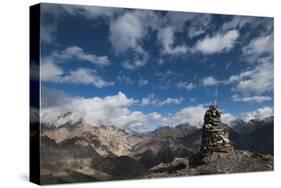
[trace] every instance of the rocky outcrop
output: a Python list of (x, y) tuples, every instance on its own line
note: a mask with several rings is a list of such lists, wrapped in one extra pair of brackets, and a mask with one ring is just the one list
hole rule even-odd
[[(207, 155), (203, 156), (194, 156), (191, 158), (184, 158), (184, 161), (188, 161), (188, 165), (184, 168), (176, 170), (172, 170), (176, 166), (171, 163), (163, 165), (159, 165), (151, 168), (150, 173), (144, 175), (139, 178), (143, 178), (170, 177), (183, 176), (197, 175), (216, 174), (235, 173), (244, 172), (270, 171), (274, 170), (273, 169), (273, 157), (270, 155), (262, 155), (255, 153), (243, 150), (232, 150), (228, 152), (213, 152)], [(200, 163), (194, 163), (200, 161)]]
[(187, 168), (188, 166), (188, 160), (185, 158), (175, 158), (172, 162), (168, 163), (161, 163), (155, 166), (150, 169), (149, 168), (149, 172), (157, 173), (166, 172), (171, 173), (181, 169)]

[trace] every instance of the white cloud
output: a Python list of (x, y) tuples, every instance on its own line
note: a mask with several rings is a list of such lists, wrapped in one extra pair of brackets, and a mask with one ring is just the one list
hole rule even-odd
[(242, 97), (238, 95), (233, 95), (235, 96), (232, 96), (233, 101), (246, 102), (259, 102), (259, 103), (267, 101), (271, 101), (272, 99), (272, 97), (268, 96), (252, 96)]
[(42, 81), (57, 82), (59, 82), (64, 72), (63, 69), (58, 66), (51, 61), (47, 59), (46, 59), (44, 63), (41, 64), (40, 71), (40, 77)]
[(142, 44), (143, 39), (147, 33), (147, 28), (151, 26), (145, 21), (146, 17), (153, 17), (153, 14), (148, 14), (145, 16), (143, 11), (131, 11), (123, 14), (114, 20), (110, 24), (110, 34), (109, 38), (112, 46), (115, 52), (119, 54), (123, 54), (128, 52), (130, 49), (133, 54), (133, 58), (122, 63), (123, 68), (130, 70), (135, 70), (145, 66), (149, 58), (147, 52), (143, 49)]
[(243, 54), (249, 62), (254, 62), (258, 60), (260, 56), (266, 53), (270, 55), (274, 54), (273, 53), (273, 34), (269, 34), (269, 35), (257, 37), (257, 38), (251, 40), (248, 45), (242, 48)]
[[(139, 102), (133, 98), (129, 98), (120, 91), (117, 95), (109, 96), (103, 98), (97, 97), (90, 98), (72, 97), (68, 97), (67, 102), (63, 103), (59, 103), (56, 105), (48, 106), (44, 106), (40, 114), (42, 122), (48, 123), (52, 123), (58, 126), (69, 121), (76, 122), (83, 116), (84, 120), (92, 126), (113, 125), (119, 128), (129, 129), (139, 131), (144, 131), (148, 129), (150, 125), (158, 122), (162, 118), (161, 114), (155, 112), (151, 113), (145, 114), (139, 111), (130, 111), (129, 107)], [(57, 121), (57, 117), (59, 117), (67, 112), (71, 112), (71, 114), (64, 119), (60, 119), (60, 121)], [(60, 99), (64, 100), (63, 98), (60, 94)], [(44, 96), (45, 98), (49, 96)]]
[(207, 28), (210, 28), (210, 22), (212, 21), (212, 17), (210, 14), (206, 14), (190, 13), (186, 14), (185, 12), (177, 12), (169, 11), (168, 13), (167, 11), (166, 17), (169, 23), (174, 26), (177, 31), (179, 32), (183, 32), (184, 24), (188, 22), (189, 24), (189, 26), (187, 30), (187, 34), (189, 38), (192, 38), (197, 36), (206, 32)]
[(185, 108), (179, 111), (173, 116), (169, 118), (163, 120), (165, 125), (171, 126), (175, 126), (180, 124), (187, 123), (193, 126), (200, 127), (203, 125), (204, 119), (204, 115), (206, 111), (206, 108), (200, 105), (198, 106), (194, 106)]
[(152, 102), (150, 97), (145, 97), (147, 98), (143, 98), (141, 101), (141, 105), (149, 105), (154, 103)]
[(254, 111), (241, 114), (242, 118), (246, 121), (251, 121), (249, 120), (256, 119), (261, 120), (268, 117), (273, 116), (273, 109), (270, 107), (264, 107), (262, 108), (258, 108), (258, 109)]
[(142, 47), (140, 45), (140, 40), (144, 37), (145, 33), (145, 29), (143, 24), (139, 17), (135, 13), (129, 12), (131, 13), (126, 13), (121, 16), (115, 21), (110, 25), (110, 40), (112, 45), (117, 52), (126, 52), (126, 50), (131, 49), (129, 48), (139, 51), (143, 51)]
[[(80, 6), (72, 5), (68, 5), (46, 4), (42, 4), (41, 7), (41, 14), (42, 16), (40, 34), (41, 42), (43, 42), (46, 44), (56, 44), (56, 35), (61, 19), (62, 21), (65, 16), (70, 16), (81, 17), (85, 19), (89, 19), (94, 20), (97, 18), (102, 17), (102, 18), (111, 20), (114, 16), (122, 12), (123, 11), (122, 9), (105, 7), (91, 6), (86, 6), (78, 5)], [(96, 22), (92, 22), (94, 26)], [(51, 18), (53, 19), (48, 19)], [(52, 22), (49, 21), (51, 20)]]
[(101, 77), (99, 76), (95, 70), (87, 68), (79, 68), (69, 73), (69, 74), (61, 78), (60, 82), (67, 83), (81, 84), (94, 85), (98, 88), (101, 88), (114, 85), (114, 82), (110, 82), (106, 81)]
[(183, 12), (180, 12), (168, 11), (166, 15), (167, 22), (174, 26), (178, 31), (182, 31), (183, 29), (184, 24), (188, 21), (194, 20), (195, 18), (198, 14), (191, 14), (193, 13), (187, 14)]
[[(260, 58), (256, 63), (258, 64), (254, 67), (254, 68), (243, 71), (238, 74), (231, 75), (228, 79), (224, 80), (218, 80), (211, 76), (202, 79), (202, 82), (204, 86), (210, 86), (220, 84), (234, 84), (233, 88), (233, 91), (238, 92), (248, 97), (251, 94), (257, 96), (262, 94), (265, 92), (271, 92), (273, 89), (273, 72), (274, 74), (273, 67), (273, 61), (272, 57), (268, 56)], [(255, 100), (257, 101), (262, 99), (252, 98), (253, 99), (248, 98), (247, 100)]]
[(120, 73), (117, 77), (118, 81), (120, 81), (120, 82), (130, 85), (132, 85), (136, 82), (133, 80), (128, 76), (121, 74)]
[(272, 91), (273, 89), (273, 77), (273, 66), (272, 59), (267, 57), (265, 58), (259, 59), (259, 64), (253, 69), (249, 71), (242, 72), (238, 75), (233, 75), (232, 79), (237, 77), (239, 81), (237, 85), (234, 89), (239, 92), (245, 94), (261, 94), (267, 91)]
[(62, 83), (85, 84), (89, 84), (94, 85), (99, 88), (114, 85), (114, 83), (106, 81), (100, 76), (98, 74), (94, 69), (84, 68), (79, 68), (66, 73), (64, 71), (58, 64), (68, 60), (72, 60), (76, 59), (89, 62), (95, 64), (102, 66), (109, 65), (109, 61), (107, 56), (97, 56), (93, 54), (86, 53), (83, 49), (77, 46), (70, 46), (59, 52), (57, 51), (53, 51), (50, 56), (42, 58), (42, 60), (40, 72), (41, 76), (41, 80), (47, 82)]
[(152, 120), (157, 121), (162, 119), (162, 115), (156, 112), (152, 112), (154, 113), (149, 113), (148, 116), (149, 119)]
[(188, 91), (193, 89), (197, 87), (196, 86), (195, 84), (190, 82), (191, 83), (184, 82), (180, 82), (177, 84), (177, 88), (182, 89), (184, 89)]
[(79, 6), (65, 5), (61, 5), (64, 11), (64, 13), (66, 13), (73, 16), (82, 16), (87, 19), (95, 19), (101, 17), (107, 18), (111, 18), (115, 15), (122, 11), (122, 10), (115, 8), (106, 7), (90, 6)]
[(233, 121), (238, 117), (236, 117), (229, 113), (222, 113), (221, 116), (221, 121), (226, 124), (229, 125), (231, 121)]
[(207, 77), (203, 79), (202, 80), (203, 85), (206, 86), (211, 86), (216, 85), (220, 82), (212, 76), (208, 76), (210, 77)]
[(45, 59), (41, 65), (40, 74), (41, 80), (45, 82), (64, 83), (80, 84), (93, 85), (97, 87), (97, 88), (101, 88), (114, 85), (114, 82), (110, 82), (105, 80), (100, 76), (97, 73), (94, 69), (84, 68), (79, 68), (75, 70), (70, 71), (68, 74), (64, 72), (64, 70), (60, 67), (47, 58), (48, 59)]
[(251, 24), (255, 22), (253, 21), (257, 21), (255, 17), (237, 16), (233, 16), (233, 19), (230, 21), (224, 23), (222, 27), (223, 30), (236, 29), (234, 28), (240, 29), (247, 25), (247, 24)]
[(234, 47), (235, 43), (239, 36), (239, 32), (236, 30), (232, 30), (225, 33), (226, 34), (218, 33), (212, 37), (208, 36), (203, 39), (198, 41), (195, 45), (195, 49), (200, 52), (204, 54), (210, 54), (217, 53), (230, 50)]
[(40, 41), (44, 43), (49, 44), (53, 42), (54, 42), (55, 38), (55, 35), (57, 31), (57, 24), (55, 23), (46, 24), (45, 22), (45, 24), (41, 23), (40, 28)]
[[(273, 19), (271, 18), (262, 17), (244, 16), (233, 16), (232, 20), (229, 21), (224, 23), (221, 28), (222, 30), (226, 31), (232, 29), (242, 29), (246, 27), (249, 27), (248, 30), (255, 31), (257, 31), (257, 33), (259, 29), (263, 29), (261, 30), (266, 33), (271, 30), (272, 30), (273, 26)], [(246, 36), (248, 35), (247, 33)]]
[(146, 79), (143, 79), (143, 78), (141, 75), (139, 79), (135, 80), (134, 80), (130, 77), (126, 75), (122, 74), (119, 74), (117, 77), (117, 79), (121, 82), (126, 84), (129, 85), (137, 84), (140, 87), (147, 85), (150, 82)]
[(175, 55), (184, 54), (188, 52), (189, 48), (185, 45), (179, 45), (175, 46), (174, 44), (175, 36), (175, 29), (172, 27), (167, 27), (160, 29), (158, 32), (158, 40), (160, 44), (161, 44), (163, 49), (162, 48), (162, 53), (164, 54)]
[(184, 99), (180, 98), (171, 98), (169, 97), (164, 100), (158, 102), (159, 106), (167, 105), (174, 104), (178, 104), (182, 103), (182, 100)]
[(190, 26), (188, 28), (188, 33), (187, 33), (189, 38), (191, 38), (196, 37), (205, 33), (206, 33), (207, 29), (211, 29), (212, 28), (212, 24), (210, 24), (212, 20), (212, 16), (209, 14), (196, 14), (196, 16), (192, 20)]
[(148, 28), (155, 30), (158, 25), (158, 17), (155, 13), (151, 11), (139, 10), (132, 11), (124, 11), (116, 17), (111, 17), (110, 21), (108, 22), (110, 31), (109, 35), (109, 39), (114, 50), (118, 55), (127, 53), (129, 49), (131, 54), (133, 52), (133, 56), (132, 60), (129, 60), (122, 63), (123, 67), (128, 70), (134, 70), (142, 67), (146, 65), (149, 58), (148, 54), (142, 46), (144, 38), (147, 34)]
[[(205, 106), (201, 105), (196, 105), (198, 106), (192, 106), (184, 108), (179, 111), (172, 116), (168, 118), (162, 118), (163, 123), (166, 125), (171, 126), (175, 126), (181, 124), (187, 123), (192, 126), (200, 127), (201, 128), (204, 122), (204, 116), (207, 109)], [(222, 122), (227, 124), (235, 119), (236, 119), (236, 117), (229, 113), (222, 113), (221, 118), (221, 120)]]
[[(123, 93), (119, 91), (117, 95), (107, 96), (103, 98), (99, 97), (88, 98), (76, 97), (70, 97), (59, 91), (54, 91), (44, 88), (44, 92), (42, 98), (43, 102), (42, 109), (40, 113), (41, 121), (45, 123), (52, 123), (57, 126), (61, 125), (69, 121), (75, 122), (81, 119), (81, 117), (92, 126), (100, 126), (102, 125), (109, 126), (113, 125), (119, 128), (129, 129), (142, 132), (143, 131), (151, 130), (151, 126), (174, 126), (186, 123), (193, 126), (201, 127), (204, 121), (204, 115), (207, 109), (205, 106), (201, 105), (187, 107), (180, 110), (174, 114), (171, 114), (167, 116), (163, 116), (156, 112), (146, 114), (140, 111), (131, 111), (129, 108), (141, 102), (133, 98), (128, 97)], [(254, 119), (262, 119), (273, 115), (273, 109), (269, 107), (263, 107), (251, 112), (241, 114), (241, 118), (247, 121)], [(227, 124), (237, 118), (229, 113), (222, 113), (221, 121)], [(70, 115), (63, 118), (58, 121), (58, 117), (68, 112), (72, 112)]]
[(56, 61), (61, 62), (66, 60), (70, 60), (77, 59), (83, 61), (87, 61), (91, 63), (103, 66), (106, 65), (110, 65), (109, 60), (107, 56), (97, 56), (93, 54), (87, 53), (81, 48), (77, 46), (71, 46), (66, 48), (60, 52), (54, 51), (52, 54), (50, 58), (53, 58), (55, 62)]
[(183, 100), (183, 98), (182, 97), (176, 98), (169, 97), (163, 100), (156, 99), (154, 94), (151, 94), (141, 100), (140, 103), (140, 105), (155, 105), (160, 106), (176, 104), (181, 104)]
[(148, 84), (148, 80), (141, 78), (140, 80), (139, 78), (138, 85), (141, 87)]
[(130, 60), (123, 62), (122, 66), (123, 64), (123, 68), (127, 69), (128, 70), (135, 70), (140, 68), (146, 65), (147, 61), (147, 59), (145, 58), (143, 59), (139, 59), (128, 61)]
[[(57, 91), (51, 91), (49, 90), (43, 89), (48, 92), (43, 92), (42, 100), (48, 103), (43, 103), (40, 113), (41, 121), (45, 123), (50, 123), (59, 126), (69, 121), (72, 122), (77, 122), (83, 117), (86, 122), (93, 126), (109, 126), (113, 125), (119, 128), (128, 129), (142, 132), (144, 131), (151, 130), (151, 126), (174, 126), (186, 123), (193, 126), (201, 127), (204, 121), (204, 115), (207, 109), (205, 106), (201, 105), (187, 107), (180, 110), (174, 114), (171, 114), (167, 116), (163, 116), (156, 112), (146, 114), (140, 111), (131, 111), (130, 107), (139, 103), (141, 101), (128, 97), (123, 93), (119, 91), (117, 95), (107, 96), (103, 98), (99, 97), (88, 98), (76, 97), (71, 97)], [(248, 121), (252, 119), (261, 119), (273, 115), (273, 109), (269, 107), (263, 107), (265, 108), (260, 108), (254, 111), (241, 114), (241, 116), (244, 120)], [(229, 113), (222, 113), (221, 121), (228, 124), (228, 123), (236, 119), (236, 117)], [(57, 119), (68, 112), (72, 112), (69, 115), (59, 119)]]

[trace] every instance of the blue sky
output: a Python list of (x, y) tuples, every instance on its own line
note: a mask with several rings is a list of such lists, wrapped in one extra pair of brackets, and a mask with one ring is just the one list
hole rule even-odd
[[(57, 116), (74, 107), (77, 113), (71, 119), (75, 119), (80, 114), (90, 114), (83, 117), (93, 124), (116, 124), (108, 115), (115, 115), (122, 118), (119, 126), (139, 130), (150, 130), (163, 125), (171, 126), (180, 123), (198, 124), (205, 108), (216, 100), (224, 113), (226, 122), (238, 117), (248, 120), (252, 118), (259, 118), (273, 114), (273, 19), (271, 18), (176, 12), (95, 7), (91, 6), (79, 6), (48, 4), (42, 4), (41, 11), (41, 74), (42, 86), (46, 94), (43, 94), (43, 103), (44, 113), (48, 120), (50, 110), (55, 111)], [(57, 101), (64, 101), (77, 105), (78, 98), (84, 106), (75, 107)], [(94, 110), (88, 107), (85, 101), (97, 106)], [(112, 99), (119, 104), (114, 106), (106, 103)], [(102, 109), (104, 113), (99, 113), (98, 109)], [(201, 116), (193, 116), (194, 112)]]

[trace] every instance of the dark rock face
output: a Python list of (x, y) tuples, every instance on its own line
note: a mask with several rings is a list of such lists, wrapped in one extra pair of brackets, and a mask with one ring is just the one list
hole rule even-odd
[(120, 157), (106, 158), (103, 159), (98, 161), (94, 159), (92, 161), (92, 167), (96, 169), (111, 175), (116, 179), (124, 179), (133, 178), (138, 176), (146, 172), (147, 170), (140, 162), (127, 156), (118, 156)]
[(215, 106), (210, 106), (208, 110), (206, 112), (204, 118), (204, 123), (203, 127), (200, 151), (202, 154), (206, 154), (210, 152), (227, 152), (227, 151), (232, 149), (231, 145), (229, 143), (228, 135), (225, 130), (223, 124), (220, 119), (221, 115), (217, 107)]
[(269, 117), (262, 120), (252, 120), (249, 122), (243, 122), (243, 124), (229, 128), (229, 137), (232, 144), (234, 148), (239, 149), (247, 150), (262, 154), (269, 154), (273, 155), (274, 148), (273, 140), (274, 142), (274, 126), (273, 117)]

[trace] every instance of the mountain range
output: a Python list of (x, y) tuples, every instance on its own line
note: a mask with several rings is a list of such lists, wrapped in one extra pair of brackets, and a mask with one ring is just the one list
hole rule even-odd
[[(174, 164), (175, 159), (184, 159), (188, 160), (198, 152), (201, 140), (201, 128), (195, 127), (188, 124), (183, 124), (173, 127), (161, 127), (146, 133), (140, 133), (128, 130), (124, 130), (113, 126), (91, 126), (81, 118), (78, 122), (65, 121), (65, 118), (71, 113), (68, 113), (60, 117), (55, 121), (48, 124), (41, 124), (41, 184), (75, 182), (114, 180), (146, 177), (147, 174), (151, 174), (151, 170), (162, 164)], [(237, 151), (245, 151), (259, 154), (273, 156), (273, 117), (269, 117), (261, 120), (252, 120), (248, 122), (238, 119), (225, 126), (228, 132), (232, 144)], [(185, 168), (188, 165), (184, 164)]]

